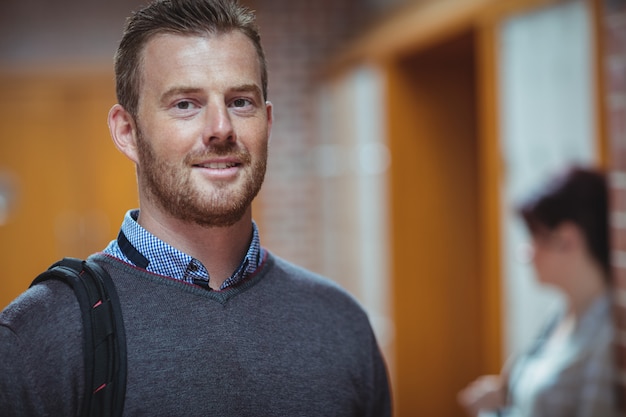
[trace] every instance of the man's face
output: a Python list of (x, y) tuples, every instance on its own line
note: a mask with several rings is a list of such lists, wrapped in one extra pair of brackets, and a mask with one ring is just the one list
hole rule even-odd
[(170, 34), (159, 34), (148, 42), (143, 53), (142, 78), (137, 118), (138, 175), (140, 188), (146, 203), (178, 219), (206, 226), (222, 227), (231, 225), (241, 219), (261, 187), (266, 169), (268, 141), (272, 121), (271, 104), (264, 101), (261, 88), (260, 62), (251, 41), (238, 31), (225, 34), (201, 36), (185, 36)]

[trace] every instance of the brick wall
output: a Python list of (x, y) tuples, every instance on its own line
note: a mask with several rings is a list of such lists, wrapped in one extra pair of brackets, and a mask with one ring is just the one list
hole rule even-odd
[(609, 142), (608, 146), (612, 207), (612, 234), (614, 254), (613, 258), (616, 293), (615, 313), (617, 328), (617, 358), (620, 371), (619, 389), (621, 394), (622, 409), (626, 410), (624, 399), (626, 399), (626, 1), (620, 0), (604, 0), (603, 16), (601, 16), (602, 30), (604, 35), (601, 41), (604, 46), (604, 60), (603, 64), (606, 83), (606, 101), (607, 129)]
[(275, 120), (270, 146), (270, 153), (267, 177), (260, 196), (255, 207), (254, 217), (260, 225), (262, 243), (273, 252), (307, 268), (321, 272), (322, 250), (319, 179), (315, 174), (314, 147), (320, 142), (316, 125), (316, 81), (327, 60), (352, 36), (358, 33), (370, 12), (363, 0), (247, 0), (247, 4), (256, 11), (269, 66), (269, 100), (273, 103)]

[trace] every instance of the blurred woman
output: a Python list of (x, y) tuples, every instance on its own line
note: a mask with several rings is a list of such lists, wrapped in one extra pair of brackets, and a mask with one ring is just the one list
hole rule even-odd
[(532, 260), (537, 278), (542, 284), (554, 287), (564, 295), (564, 309), (549, 321), (540, 336), (529, 351), (511, 360), (501, 375), (490, 375), (479, 378), (459, 393), (459, 401), (471, 415), (477, 416), (564, 417), (611, 417), (616, 415), (614, 354), (610, 296), (611, 280), (609, 253), (607, 184), (603, 174), (590, 169), (572, 168), (549, 184), (538, 194), (521, 205), (519, 212), (532, 237)]

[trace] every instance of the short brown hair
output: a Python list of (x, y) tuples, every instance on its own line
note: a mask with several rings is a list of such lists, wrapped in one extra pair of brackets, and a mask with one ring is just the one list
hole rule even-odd
[(518, 207), (518, 211), (531, 233), (536, 233), (542, 229), (553, 230), (566, 221), (571, 222), (578, 226), (582, 231), (589, 250), (593, 257), (604, 270), (609, 280), (611, 275), (609, 226), (608, 221), (608, 188), (605, 174), (601, 171), (592, 168), (573, 166), (555, 178), (536, 194), (526, 200)]
[(260, 64), (263, 97), (267, 100), (267, 64), (252, 10), (238, 4), (236, 0), (156, 0), (134, 13), (127, 19), (123, 36), (115, 56), (116, 93), (119, 104), (135, 117), (137, 113), (141, 78), (142, 52), (147, 42), (155, 35), (165, 33), (188, 35), (200, 35), (224, 33), (232, 31), (240, 31), (251, 40), (257, 52)]

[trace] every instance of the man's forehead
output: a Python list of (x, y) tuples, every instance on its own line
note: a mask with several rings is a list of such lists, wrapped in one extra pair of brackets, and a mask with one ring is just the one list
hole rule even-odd
[(190, 61), (201, 58), (200, 54), (207, 53), (216, 63), (218, 59), (238, 60), (240, 61), (254, 59), (260, 70), (262, 66), (262, 60), (253, 42), (242, 31), (232, 30), (227, 32), (207, 32), (186, 34), (165, 32), (155, 34), (147, 40), (140, 52), (140, 66), (139, 70), (143, 70), (148, 56), (156, 59), (156, 63), (162, 62), (169, 65), (177, 58), (184, 58), (185, 53), (190, 54), (186, 58)]
[[(140, 90), (144, 89), (146, 80), (156, 80), (163, 81), (168, 77), (174, 85), (168, 85), (166, 89), (177, 88), (196, 88), (193, 80), (206, 81), (209, 76), (217, 74), (221, 68), (221, 74), (224, 78), (229, 80), (229, 88), (259, 92), (262, 97), (262, 73), (261, 60), (251, 40), (238, 30), (222, 33), (182, 34), (169, 32), (154, 34), (143, 48), (139, 66), (140, 76)], [(193, 81), (187, 83), (182, 81), (186, 77)]]

